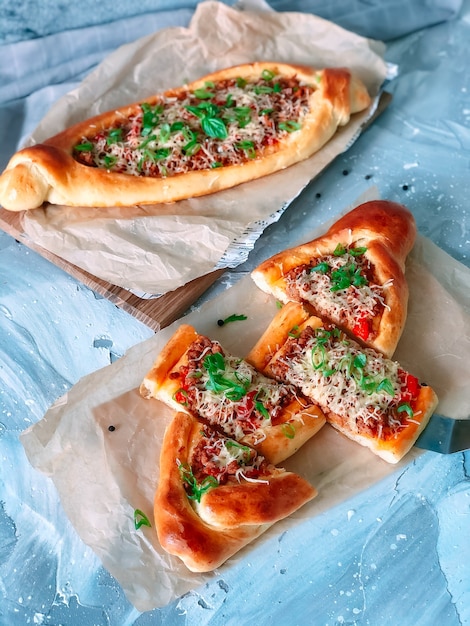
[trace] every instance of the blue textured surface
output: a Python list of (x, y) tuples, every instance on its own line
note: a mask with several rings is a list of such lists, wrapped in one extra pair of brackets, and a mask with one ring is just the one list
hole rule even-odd
[[(182, 624), (220, 626), (236, 624), (341, 625), (461, 626), (470, 623), (470, 452), (446, 456), (427, 453), (363, 493), (257, 548), (255, 543), (249, 554), (211, 582), (164, 608), (140, 614), (127, 601), (118, 583), (103, 569), (93, 552), (82, 543), (67, 520), (51, 482), (29, 466), (17, 436), (23, 429), (40, 420), (49, 405), (86, 374), (103, 367), (152, 334), (150, 330), (8, 236), (0, 232), (0, 626), (32, 624), (79, 626)], [(413, 33), (388, 45), (387, 59), (400, 65), (400, 75), (387, 87), (395, 95), (391, 106), (345, 155), (332, 164), (260, 239), (246, 264), (222, 279), (209, 294), (215, 293), (251, 269), (259, 260), (336, 214), (374, 183), (382, 197), (405, 203), (414, 212), (420, 231), (468, 267), (470, 250), (469, 205), (470, 121), (470, 1), (465, 0), (460, 18)], [(0, 107), (3, 160), (13, 151), (22, 136), (32, 129), (49, 104), (81, 76), (64, 74), (53, 89), (45, 86)]]
[[(54, 0), (24, 0), (20, 2), (13, 0), (2, 0), (0, 7), (0, 43), (9, 43), (38, 38), (66, 30), (104, 24), (123, 18), (149, 14), (156, 11), (163, 12), (194, 10), (200, 0), (141, 0), (137, 4), (126, 0), (82, 0), (78, 2), (58, 2)], [(407, 34), (421, 28), (454, 18), (461, 6), (461, 0), (328, 0), (269, 0), (269, 4), (275, 11), (301, 11), (315, 14), (338, 24), (361, 35), (382, 40), (386, 40)], [(236, 0), (222, 0), (230, 7), (236, 4)], [(250, 5), (249, 1), (241, 4)]]

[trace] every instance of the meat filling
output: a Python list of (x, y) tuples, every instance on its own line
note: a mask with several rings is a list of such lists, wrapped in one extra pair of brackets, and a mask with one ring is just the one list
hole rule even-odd
[(291, 385), (277, 382), (262, 375), (244, 360), (225, 353), (219, 343), (200, 336), (190, 347), (187, 354), (189, 363), (171, 376), (180, 380), (180, 387), (175, 395), (175, 399), (192, 413), (205, 419), (211, 424), (218, 426), (229, 436), (238, 440), (250, 433), (257, 433), (262, 427), (278, 423), (284, 407), (295, 399), (295, 388)]
[(296, 385), (302, 393), (320, 406), (329, 420), (347, 426), (348, 430), (380, 439), (390, 439), (414, 417), (414, 409), (420, 386), (416, 378), (403, 370), (397, 363), (386, 358), (373, 350), (362, 348), (334, 326), (314, 329), (308, 326), (295, 338), (288, 339), (280, 356), (270, 366), (276, 379)]

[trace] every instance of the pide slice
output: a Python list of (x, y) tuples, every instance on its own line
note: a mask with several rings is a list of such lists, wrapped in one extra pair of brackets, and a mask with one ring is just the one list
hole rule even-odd
[(297, 303), (291, 302), (281, 309), (246, 359), (261, 371), (279, 381), (297, 387), (301, 393), (320, 406), (330, 424), (349, 438), (367, 447), (373, 452), (390, 463), (396, 463), (409, 451), (429, 420), (437, 405), (438, 399), (433, 389), (420, 381), (397, 362), (387, 358), (375, 350), (361, 346), (337, 327), (312, 315), (307, 308)]
[(342, 328), (358, 341), (391, 357), (401, 336), (406, 321), (408, 301), (408, 287), (405, 275), (405, 261), (414, 244), (416, 233), (416, 225), (412, 213), (405, 207), (396, 203), (381, 200), (364, 203), (346, 214), (331, 226), (325, 234), (309, 242), (281, 252), (261, 263), (252, 273), (252, 278), (258, 287), (284, 303), (291, 301), (309, 304), (316, 315)]
[(226, 560), (264, 532), (273, 524), (291, 514), (317, 495), (315, 488), (297, 474), (275, 467), (253, 449), (225, 436), (209, 426), (203, 425), (194, 417), (186, 413), (177, 413), (165, 432), (160, 459), (160, 476), (154, 503), (155, 526), (160, 543), (167, 552), (180, 558), (191, 571), (200, 572), (210, 571), (222, 565)]
[(147, 374), (141, 384), (140, 392), (143, 397), (157, 399), (178, 411), (186, 412), (212, 425), (228, 436), (239, 442), (253, 447), (271, 463), (277, 464), (293, 454), (325, 424), (325, 418), (318, 406), (305, 398), (292, 385), (278, 382), (262, 374), (243, 359), (224, 350), (220, 343), (197, 333), (192, 326), (183, 324), (176, 331), (157, 357), (153, 367)]

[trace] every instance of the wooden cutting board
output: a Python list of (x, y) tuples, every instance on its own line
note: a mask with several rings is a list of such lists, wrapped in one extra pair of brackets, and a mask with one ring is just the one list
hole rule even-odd
[[(219, 269), (197, 278), (173, 291), (158, 297), (149, 299), (140, 297), (125, 289), (107, 282), (85, 271), (43, 248), (30, 239), (24, 232), (21, 223), (21, 213), (7, 211), (0, 207), (0, 228), (20, 242), (56, 265), (78, 280), (87, 287), (106, 298), (130, 314), (153, 330), (157, 331), (167, 326), (183, 315), (198, 298), (224, 273), (224, 269)], [(362, 132), (383, 112), (393, 97), (388, 93), (383, 91), (375, 112), (362, 128)]]
[(88, 287), (109, 300), (151, 328), (156, 331), (170, 324), (181, 316), (223, 273), (224, 269), (216, 270), (206, 275), (199, 277), (175, 290), (167, 293), (157, 298), (145, 299), (139, 297), (127, 290), (107, 282), (93, 275), (61, 258), (38, 245), (24, 234), (21, 224), (21, 213), (8, 211), (0, 207), (0, 228), (20, 242), (36, 252), (62, 269)]

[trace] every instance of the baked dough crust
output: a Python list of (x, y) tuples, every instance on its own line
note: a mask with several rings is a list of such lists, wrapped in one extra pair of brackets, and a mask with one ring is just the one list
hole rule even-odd
[[(203, 88), (207, 81), (216, 82), (241, 76), (247, 79), (260, 77), (263, 70), (274, 71), (285, 77), (297, 77), (317, 87), (309, 100), (310, 110), (302, 124), (302, 129), (291, 133), (278, 147), (264, 152), (262, 156), (248, 160), (243, 164), (190, 172), (162, 178), (155, 178), (112, 172), (81, 164), (73, 156), (73, 148), (85, 137), (93, 137), (101, 130), (114, 127), (140, 110), (139, 102), (94, 117), (73, 126), (40, 144), (25, 148), (13, 155), (0, 179), (0, 203), (6, 210), (17, 211), (38, 208), (45, 202), (59, 205), (93, 207), (130, 206), (138, 204), (168, 203), (212, 193), (270, 174), (307, 158), (319, 150), (335, 133), (339, 127), (345, 125), (353, 114), (367, 108), (371, 100), (363, 83), (346, 69), (315, 69), (303, 66), (268, 62), (258, 62), (233, 67), (215, 72), (182, 87), (167, 91), (165, 95), (178, 97), (184, 91)], [(158, 95), (145, 100), (152, 106), (157, 100)]]
[[(393, 355), (403, 330), (406, 321), (408, 300), (408, 287), (405, 275), (405, 261), (414, 244), (416, 236), (416, 225), (412, 213), (404, 206), (390, 201), (378, 200), (362, 204), (346, 214), (333, 224), (324, 235), (309, 242), (280, 252), (260, 264), (252, 273), (252, 278), (259, 288), (285, 303), (294, 298), (287, 293), (286, 273), (305, 264), (320, 262), (323, 256), (332, 254), (338, 244), (367, 247), (364, 257), (371, 263), (378, 286), (388, 285), (383, 290), (384, 307), (374, 320), (373, 333), (363, 343), (390, 357)], [(311, 299), (309, 303), (316, 315), (341, 326), (340, 320), (331, 318)], [(343, 329), (360, 341), (354, 334), (351, 326), (342, 325)]]
[[(281, 462), (293, 454), (307, 441), (319, 431), (326, 422), (325, 417), (317, 405), (305, 399), (299, 394), (283, 407), (280, 414), (276, 416), (275, 422), (260, 426), (264, 438), (260, 441), (259, 433), (248, 433), (239, 439), (240, 442), (254, 448), (270, 462), (276, 464)], [(181, 324), (159, 354), (152, 368), (145, 376), (140, 387), (140, 393), (145, 398), (153, 398), (161, 401), (177, 411), (191, 413), (190, 408), (184, 406), (175, 399), (175, 395), (181, 387), (181, 380), (178, 374), (181, 367), (188, 365), (188, 351), (192, 345), (200, 336), (192, 326), (185, 324)]]
[[(310, 395), (311, 400), (319, 404), (326, 417), (327, 422), (350, 439), (364, 446), (389, 463), (396, 463), (407, 454), (427, 424), (438, 403), (437, 395), (432, 388), (424, 384), (420, 384), (418, 393), (413, 402), (413, 418), (402, 421), (402, 427), (397, 431), (379, 436), (352, 427), (350, 418), (354, 417), (352, 408), (345, 408), (341, 415), (332, 411), (327, 402), (314, 392)], [(289, 362), (287, 345), (290, 338), (292, 329), (295, 328), (298, 334), (308, 326), (317, 329), (325, 326), (323, 321), (312, 314), (308, 307), (291, 301), (280, 310), (246, 358), (258, 370), (283, 382), (291, 382), (288, 377), (280, 375), (276, 364)], [(308, 385), (309, 379), (307, 373), (303, 375), (302, 381)], [(299, 385), (299, 390), (308, 396), (305, 386)], [(388, 360), (376, 352), (377, 357)], [(349, 345), (356, 343), (350, 340)]]
[(210, 571), (222, 565), (226, 560), (260, 535), (276, 522), (290, 515), (316, 496), (317, 492), (309, 483), (296, 474), (272, 466), (268, 482), (245, 482), (232, 478), (225, 484), (211, 489), (202, 495), (196, 507), (189, 500), (184, 487), (179, 464), (191, 467), (192, 452), (201, 438), (201, 426), (197, 419), (185, 413), (177, 413), (165, 432), (160, 459), (160, 476), (154, 502), (154, 515), (156, 531), (160, 544), (167, 552), (180, 558), (191, 571), (198, 572)]

